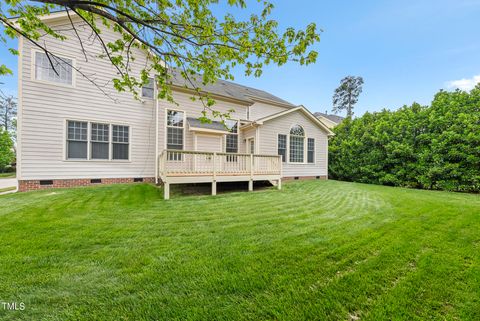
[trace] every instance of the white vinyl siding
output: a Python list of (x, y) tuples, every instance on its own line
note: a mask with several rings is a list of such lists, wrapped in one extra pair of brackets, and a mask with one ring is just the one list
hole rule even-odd
[[(307, 176), (311, 177), (320, 176), (327, 176), (328, 140), (328, 135), (300, 111), (297, 111), (265, 122), (259, 128), (259, 152), (265, 154), (278, 154), (278, 134), (285, 135), (289, 141), (290, 136), (290, 129), (293, 125), (298, 124), (302, 126), (305, 131), (306, 137), (315, 139), (315, 163), (307, 163), (306, 157), (304, 163), (295, 163), (287, 162), (283, 164), (283, 177)], [(287, 155), (287, 160), (289, 159), (289, 155)], [(287, 142), (288, 147), (290, 142)]]
[[(92, 54), (86, 63), (77, 38), (68, 20), (51, 27), (67, 30), (68, 40), (62, 41), (46, 36), (42, 38), (48, 48), (60, 57), (70, 57), (74, 62), (74, 66), (87, 75), (93, 75), (103, 92), (89, 81), (74, 71), (73, 86), (63, 85), (35, 79), (35, 53), (37, 49), (29, 41), (20, 41), (21, 46), (20, 50), (21, 68), (19, 76), (19, 132), (19, 144), (18, 157), (20, 165), (19, 180), (95, 178), (153, 177), (155, 166), (155, 107), (152, 99), (142, 102), (134, 99), (130, 92), (119, 92), (113, 88), (111, 80), (117, 76), (117, 72), (108, 59), (98, 58), (103, 52), (98, 39), (90, 38), (91, 30), (82, 22), (75, 22), (79, 35), (84, 42), (90, 44), (88, 49)], [(83, 152), (82, 159), (68, 159), (67, 120), (77, 120), (82, 122), (129, 125), (129, 160), (106, 161), (102, 159), (93, 160), (91, 155), (88, 161)], [(131, 66), (133, 75), (146, 65), (146, 60), (140, 52)], [(105, 41), (115, 41), (118, 37), (99, 23)], [(89, 155), (91, 153), (90, 146), (86, 146)], [(86, 138), (90, 140), (90, 132)], [(113, 153), (110, 149), (110, 159)]]
[(201, 151), (214, 152), (222, 152), (222, 138), (224, 138), (220, 135), (208, 135), (198, 134), (196, 135), (197, 145), (197, 150)]
[(249, 107), (249, 120), (255, 120), (281, 112), (282, 112), (289, 109), (285, 107), (281, 107), (268, 104), (259, 102), (255, 102), (252, 106)]
[[(194, 101), (190, 100), (191, 94), (187, 93), (179, 92), (174, 91), (172, 94), (178, 105), (164, 101), (160, 101), (161, 108), (169, 110), (174, 110), (179, 109), (185, 113), (185, 117), (203, 117), (204, 106), (198, 99)], [(233, 119), (246, 119), (246, 106), (239, 105), (232, 102), (219, 100), (217, 99), (215, 105), (211, 108), (222, 113), (228, 113), (231, 109), (235, 110), (229, 115)], [(161, 153), (164, 148), (167, 148), (167, 130), (161, 126), (166, 126), (167, 122), (167, 113), (163, 111), (159, 113), (159, 122), (160, 126), (159, 135), (159, 152)], [(195, 150), (194, 137), (194, 133), (189, 130), (189, 126), (185, 123), (184, 128), (184, 133), (183, 150)], [(244, 147), (243, 136), (240, 134), (238, 142), (240, 151)], [(207, 116), (211, 118), (213, 117), (207, 110)], [(212, 119), (220, 122), (220, 118)], [(201, 150), (199, 145), (197, 145), (197, 150)], [(218, 147), (223, 148), (223, 143)], [(218, 151), (220, 152), (224, 149)]]

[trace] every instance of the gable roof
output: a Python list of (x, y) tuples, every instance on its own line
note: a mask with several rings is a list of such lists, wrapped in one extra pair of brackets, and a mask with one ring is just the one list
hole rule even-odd
[(295, 105), (263, 90), (258, 89), (219, 79), (214, 84), (203, 84), (201, 75), (196, 75), (190, 76), (188, 80), (183, 77), (178, 70), (171, 69), (171, 83), (175, 86), (192, 89), (196, 88), (200, 88), (205, 92), (244, 101), (252, 104), (256, 101), (265, 101), (281, 105), (287, 107), (294, 108)]
[(323, 117), (337, 124), (341, 123), (345, 118), (341, 116), (330, 114), (318, 112), (315, 112), (313, 115), (317, 117)]
[(259, 125), (263, 124), (263, 123), (294, 112), (299, 111), (303, 113), (315, 124), (320, 128), (326, 132), (328, 136), (333, 136), (334, 134), (329, 128), (302, 105), (297, 106), (297, 107), (276, 113), (259, 119), (253, 122), (253, 124), (257, 124)]

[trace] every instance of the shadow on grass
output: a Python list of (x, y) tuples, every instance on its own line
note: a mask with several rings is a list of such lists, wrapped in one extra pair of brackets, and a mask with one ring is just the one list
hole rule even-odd
[[(184, 196), (207, 195), (211, 195), (211, 183), (196, 183), (192, 184), (179, 184), (171, 185), (171, 191), (172, 195), (177, 196)], [(248, 182), (222, 182), (217, 184), (217, 194), (226, 194), (234, 192), (248, 192)], [(265, 190), (272, 188), (272, 184), (267, 181), (259, 181), (254, 183), (254, 191)]]

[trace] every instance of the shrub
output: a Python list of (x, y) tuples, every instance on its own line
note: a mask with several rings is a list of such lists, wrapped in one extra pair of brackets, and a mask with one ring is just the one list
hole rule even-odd
[(458, 91), (453, 92), (439, 91), (430, 106), (421, 106), (415, 103), (410, 106), (405, 106), (396, 111), (383, 110), (375, 113), (367, 113), (361, 117), (352, 120), (348, 119), (334, 129), (336, 136), (331, 139), (329, 153), (330, 164), (329, 173), (331, 177), (342, 180), (388, 185), (418, 188), (470, 192), (480, 192), (480, 85), (470, 92)]

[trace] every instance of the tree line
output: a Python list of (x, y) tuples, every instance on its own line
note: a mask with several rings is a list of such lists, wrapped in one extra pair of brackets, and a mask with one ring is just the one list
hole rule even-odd
[(15, 150), (16, 128), (16, 124), (17, 106), (16, 99), (12, 96), (5, 95), (0, 88), (0, 173), (9, 170), (14, 170), (11, 166), (15, 159)]
[(416, 103), (401, 108), (395, 111), (385, 110), (373, 113), (367, 113), (360, 117), (353, 119), (349, 117), (333, 130), (336, 135), (330, 140), (329, 155), (329, 176), (335, 179), (358, 182), (426, 189), (466, 192), (480, 192), (480, 84), (469, 92), (457, 90), (453, 92), (441, 91), (437, 93), (430, 106), (422, 106)]

